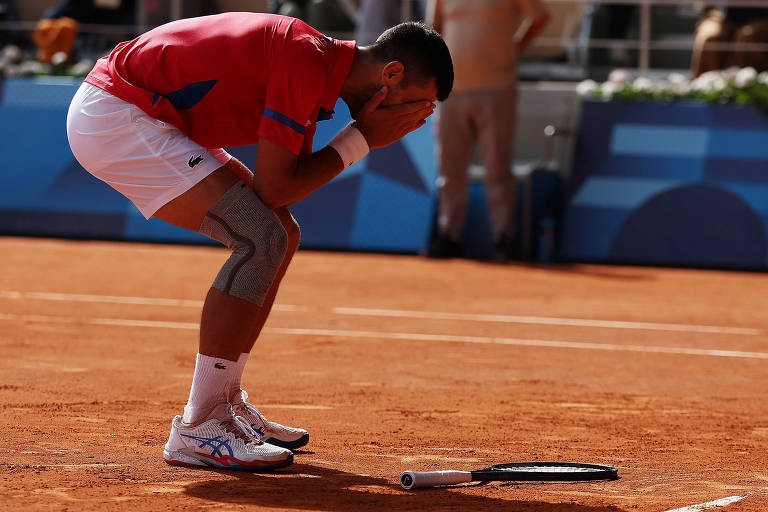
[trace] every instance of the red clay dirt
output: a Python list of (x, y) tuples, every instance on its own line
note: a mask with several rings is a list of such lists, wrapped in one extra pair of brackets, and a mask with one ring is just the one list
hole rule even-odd
[[(747, 496), (717, 510), (728, 512), (768, 511), (768, 412), (765, 383), (768, 376), (768, 274), (756, 273), (589, 265), (502, 265), (463, 260), (436, 261), (413, 256), (299, 251), (286, 277), (275, 309), (245, 371), (244, 386), (268, 418), (309, 429), (312, 442), (296, 454), (294, 465), (269, 475), (170, 467), (160, 457), (172, 420), (186, 401), (194, 363), (201, 301), (227, 253), (221, 248), (12, 238), (0, 238), (0, 391), (1, 459), (0, 510), (49, 511), (277, 510), (332, 511), (396, 510), (577, 512), (664, 511), (734, 496)], [(619, 481), (570, 484), (487, 484), (405, 492), (398, 486), (402, 470), (473, 469), (496, 463), (533, 460), (581, 461), (619, 466)]]

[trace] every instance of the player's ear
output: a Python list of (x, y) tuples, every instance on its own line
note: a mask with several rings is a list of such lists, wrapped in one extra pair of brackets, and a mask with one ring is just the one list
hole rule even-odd
[(404, 76), (404, 65), (399, 61), (392, 61), (383, 66), (381, 74), (382, 84), (387, 86), (398, 85), (402, 80)]

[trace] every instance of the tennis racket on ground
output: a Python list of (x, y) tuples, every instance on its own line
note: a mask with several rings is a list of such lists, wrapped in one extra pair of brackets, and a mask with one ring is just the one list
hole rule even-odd
[(474, 471), (442, 471), (422, 472), (406, 471), (402, 473), (400, 480), (402, 487), (407, 490), (418, 488), (451, 485), (475, 481), (550, 481), (571, 482), (605, 480), (614, 480), (619, 478), (617, 468), (612, 466), (570, 462), (519, 462), (517, 463), (500, 464)]

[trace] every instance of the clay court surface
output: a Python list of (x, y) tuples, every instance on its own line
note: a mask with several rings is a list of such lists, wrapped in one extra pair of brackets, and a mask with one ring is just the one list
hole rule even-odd
[[(423, 510), (577, 512), (700, 510), (755, 512), (768, 510), (768, 313), (768, 274), (735, 272), (585, 265), (498, 265), (466, 260), (437, 261), (411, 256), (299, 251), (283, 284), (274, 311), (246, 371), (243, 384), (268, 418), (309, 429), (312, 442), (295, 456), (295, 465), (270, 475), (169, 467), (160, 458), (172, 417), (181, 412), (191, 382), (202, 298), (227, 253), (220, 248), (11, 238), (0, 238), (0, 426), (0, 510), (295, 510), (310, 511)], [(619, 481), (575, 484), (487, 484), (405, 492), (397, 484), (402, 470), (474, 469), (496, 463), (533, 460), (583, 461), (619, 466)]]

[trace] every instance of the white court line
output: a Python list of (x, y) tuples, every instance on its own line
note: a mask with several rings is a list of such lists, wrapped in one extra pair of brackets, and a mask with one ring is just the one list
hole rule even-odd
[(700, 504), (682, 507), (666, 511), (667, 512), (700, 512), (704, 510), (718, 507), (722, 507), (742, 500), (749, 495), (744, 495), (742, 496), (732, 496)]
[(488, 322), (538, 324), (610, 328), (654, 330), (690, 332), (749, 335), (757, 335), (761, 333), (759, 329), (747, 328), (659, 323), (616, 321), (551, 317), (456, 313), (400, 310), (342, 307), (337, 307), (332, 310), (338, 314), (349, 315), (395, 317), (450, 320), (466, 320)]
[[(627, 352), (654, 353), (678, 355), (690, 355), (753, 359), (768, 359), (768, 353), (675, 347), (608, 344), (599, 343), (545, 340), (433, 334), (327, 329), (269, 328), (265, 328), (262, 332), (275, 334), (305, 336), (328, 336), (354, 338), (392, 339), (401, 340), (448, 342), (558, 348)], [(107, 318), (97, 318), (82, 321), (87, 324), (135, 327), (163, 328), (199, 330), (199, 323), (155, 321)], [(72, 323), (76, 320), (66, 317), (47, 317), (39, 315), (14, 315), (0, 314), (0, 320), (28, 320), (41, 322)]]
[(86, 321), (90, 324), (134, 327), (165, 328), (193, 330), (199, 330), (199, 323), (183, 322), (153, 321), (122, 319), (98, 318)]
[(374, 338), (465, 343), (508, 345), (594, 350), (673, 354), (680, 355), (693, 355), (757, 359), (768, 359), (768, 353), (735, 351), (714, 349), (701, 349), (678, 347), (627, 345), (547, 340), (447, 335), (415, 333), (406, 333), (366, 331), (312, 329), (278, 328), (271, 328), (264, 331), (279, 334)]
[[(345, 315), (399, 317), (427, 319), (462, 320), (468, 321), (552, 325), (649, 330), (742, 335), (760, 335), (762, 330), (752, 328), (637, 322), (551, 317), (505, 315), (487, 314), (471, 314), (365, 308), (336, 307), (331, 309), (335, 314)], [(0, 291), (0, 298), (82, 302), (170, 306), (201, 308), (204, 301), (158, 298), (39, 292)], [(311, 309), (307, 307), (281, 304), (275, 304), (274, 309), (278, 311), (306, 312)]]
[(709, 509), (723, 507), (740, 501), (748, 497), (757, 492), (768, 491), (768, 486), (748, 493), (744, 495), (732, 496), (719, 499), (704, 503), (668, 510), (665, 512), (700, 512)]
[[(184, 300), (178, 299), (99, 295), (61, 293), (5, 291), (0, 290), (0, 298), (9, 299), (20, 299), (43, 300), (70, 302), (107, 303), (181, 307), (202, 308), (204, 302), (197, 300)], [(283, 311), (307, 311), (309, 307), (275, 304), (272, 309)]]

